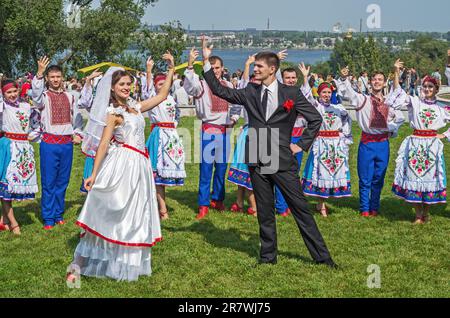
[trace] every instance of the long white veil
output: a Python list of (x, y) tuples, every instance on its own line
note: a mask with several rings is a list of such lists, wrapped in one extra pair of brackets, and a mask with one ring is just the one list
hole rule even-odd
[(120, 67), (110, 67), (99, 82), (97, 86), (96, 93), (89, 115), (89, 119), (84, 131), (84, 137), (82, 143), (82, 151), (87, 154), (94, 156), (98, 148), (103, 131), (106, 124), (107, 113), (106, 111), (109, 106), (110, 101), (112, 78), (113, 73), (119, 70), (125, 70)]

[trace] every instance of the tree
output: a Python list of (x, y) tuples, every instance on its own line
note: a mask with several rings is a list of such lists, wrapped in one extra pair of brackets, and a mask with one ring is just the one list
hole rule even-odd
[[(402, 59), (405, 63), (405, 67), (409, 68), (414, 67), (418, 72), (421, 77), (422, 77), (433, 72), (439, 68), (442, 74), (447, 61), (447, 57), (448, 43), (438, 40), (436, 40), (429, 36), (420, 36), (414, 41), (410, 43), (408, 51), (403, 51), (398, 53), (398, 57)], [(443, 76), (443, 81), (445, 81), (445, 76)]]
[(344, 41), (337, 43), (331, 56), (330, 65), (333, 71), (336, 72), (347, 65), (353, 74), (358, 74), (366, 70), (369, 74), (375, 71), (382, 71), (387, 73), (391, 70), (395, 56), (389, 51), (387, 47), (382, 46), (376, 42), (372, 36), (368, 36), (367, 40), (363, 37), (345, 39)]
[(144, 57), (151, 55), (155, 62), (155, 65), (159, 71), (164, 70), (165, 64), (161, 57), (168, 50), (170, 50), (175, 59), (175, 64), (180, 64), (182, 60), (183, 49), (185, 51), (187, 38), (185, 31), (179, 21), (173, 21), (160, 26), (162, 32), (153, 32), (145, 28), (140, 31), (137, 35), (137, 43), (140, 48), (139, 51)]
[(107, 60), (113, 60), (122, 55), (124, 50), (130, 45), (133, 33), (139, 28), (141, 19), (144, 14), (144, 10), (149, 4), (154, 4), (158, 0), (102, 0), (99, 6), (94, 8), (90, 1), (82, 1), (82, 22), (80, 28), (71, 29), (67, 26), (64, 5), (67, 1), (61, 0), (2, 0), (0, 19), (0, 70), (15, 75), (35, 68), (35, 62), (39, 56), (46, 55), (52, 58), (53, 62), (61, 65), (69, 71), (91, 64)]

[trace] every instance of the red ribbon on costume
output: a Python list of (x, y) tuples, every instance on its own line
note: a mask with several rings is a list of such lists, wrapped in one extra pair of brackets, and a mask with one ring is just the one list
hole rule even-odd
[(437, 89), (438, 91), (439, 89), (439, 84), (436, 78), (435, 78), (431, 76), (427, 75), (423, 80), (422, 82), (422, 86), (427, 82), (429, 82), (433, 84)]
[(367, 144), (371, 142), (383, 142), (389, 139), (389, 135), (388, 133), (378, 134), (370, 134), (363, 132), (362, 131), (361, 141), (363, 144)]
[(333, 138), (340, 137), (340, 132), (335, 130), (326, 131), (322, 130), (320, 131), (319, 132), (318, 137), (329, 138)]
[(52, 144), (67, 144), (72, 143), (72, 135), (56, 135), (45, 133), (44, 132), (42, 139), (45, 143)]
[(16, 83), (15, 82), (11, 82), (6, 84), (2, 87), (2, 92), (3, 94), (11, 88), (14, 87), (17, 89), (18, 89), (18, 87)]
[(142, 151), (134, 147), (124, 143), (123, 145), (122, 143), (122, 147), (132, 150), (144, 156), (148, 159), (149, 159), (149, 154), (147, 148), (145, 148), (145, 152)]
[(423, 137), (436, 137), (437, 135), (437, 131), (435, 130), (421, 130), (415, 129), (413, 134), (414, 136)]
[(219, 125), (207, 123), (203, 123), (202, 126), (202, 131), (207, 133), (210, 134), (225, 134), (227, 128), (232, 127), (228, 125)]
[(174, 123), (170, 122), (161, 122), (157, 123), (152, 123), (151, 126), (151, 130), (155, 129), (154, 128), (154, 127), (167, 128), (174, 129), (176, 128)]
[(148, 159), (149, 159), (149, 155), (148, 150), (149, 149), (145, 148), (145, 152), (142, 151), (130, 145), (123, 142), (118, 141), (114, 136), (111, 139), (111, 141), (116, 143), (120, 145), (125, 148), (132, 150), (144, 156)]
[(329, 88), (333, 93), (334, 89), (334, 88), (332, 84), (328, 82), (324, 82), (320, 84), (317, 91), (319, 95), (324, 89)]
[(4, 132), (4, 137), (5, 137), (9, 139), (15, 140), (24, 141), (28, 140), (28, 134), (13, 133), (9, 132)]
[(159, 83), (157, 82), (164, 81), (167, 79), (167, 76), (163, 74), (160, 74), (156, 76), (154, 80), (154, 84), (155, 86)]

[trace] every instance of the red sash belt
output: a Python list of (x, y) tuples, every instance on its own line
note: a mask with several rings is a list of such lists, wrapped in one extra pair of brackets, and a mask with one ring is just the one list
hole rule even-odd
[(318, 137), (331, 138), (333, 138), (340, 137), (340, 133), (341, 132), (333, 130), (335, 131), (319, 131)]
[(122, 147), (132, 150), (144, 156), (148, 159), (149, 159), (149, 155), (148, 150), (149, 149), (145, 148), (145, 152), (142, 151), (138, 149), (127, 144), (122, 144)]
[(174, 129), (176, 128), (174, 123), (168, 122), (161, 122), (157, 123), (152, 123), (151, 126), (151, 130), (155, 129), (154, 128), (154, 127), (167, 128)]
[(370, 134), (363, 132), (362, 131), (361, 141), (364, 145), (365, 144), (372, 142), (383, 142), (389, 139), (389, 135), (388, 133), (378, 134)]
[(119, 141), (113, 136), (111, 140), (112, 141), (120, 145), (125, 148), (132, 150), (142, 155), (148, 159), (149, 159), (149, 155), (148, 150), (149, 149), (145, 148), (145, 152), (142, 151), (132, 146)]
[(224, 134), (226, 133), (226, 129), (232, 127), (229, 125), (219, 125), (207, 123), (203, 123), (202, 126), (202, 131), (207, 133), (210, 134)]
[(28, 134), (12, 133), (8, 132), (4, 132), (4, 137), (8, 138), (8, 139), (24, 141), (28, 140)]
[(294, 127), (292, 133), (291, 137), (298, 137), (302, 136), (304, 129), (303, 127)]
[(72, 143), (72, 135), (56, 135), (45, 133), (44, 132), (42, 140), (46, 143), (53, 144), (67, 144)]
[(433, 130), (420, 130), (416, 129), (413, 134), (414, 136), (425, 137), (436, 137), (437, 135), (437, 131)]

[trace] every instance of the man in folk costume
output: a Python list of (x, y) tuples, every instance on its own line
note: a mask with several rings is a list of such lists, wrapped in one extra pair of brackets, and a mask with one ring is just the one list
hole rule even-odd
[(341, 78), (337, 80), (338, 92), (344, 99), (348, 99), (351, 105), (356, 107), (356, 119), (362, 131), (362, 135), (358, 153), (358, 167), (360, 202), (360, 212), (362, 217), (377, 216), (380, 210), (380, 199), (389, 160), (389, 138), (397, 135), (399, 127), (403, 124), (404, 118), (400, 110), (394, 110), (389, 107), (402, 101), (395, 96), (396, 92), (392, 92), (385, 98), (382, 93), (385, 86), (387, 78), (382, 72), (375, 72), (371, 77), (372, 94), (369, 97), (354, 91), (348, 78), (349, 72), (348, 66), (341, 70)]
[(41, 206), (44, 229), (49, 230), (56, 224), (64, 224), (63, 216), (65, 208), (65, 194), (69, 183), (73, 156), (73, 143), (79, 144), (81, 140), (82, 119), (74, 102), (74, 97), (63, 90), (63, 72), (59, 66), (53, 65), (47, 68), (49, 60), (46, 56), (38, 60), (38, 71), (32, 82), (32, 93), (33, 103), (41, 112), (41, 120), (42, 140), (40, 146), (41, 170), (42, 195)]
[[(185, 77), (184, 88), (189, 95), (194, 96), (196, 111), (198, 119), (202, 120), (201, 145), (200, 179), (199, 184), (198, 202), (199, 208), (197, 219), (202, 219), (209, 212), (209, 207), (221, 211), (225, 210), (224, 204), (225, 192), (225, 178), (227, 167), (228, 156), (230, 148), (230, 141), (231, 129), (235, 123), (230, 118), (229, 109), (239, 106), (233, 105), (213, 94), (205, 80), (200, 80), (198, 75), (194, 73), (193, 64), (199, 54), (195, 49), (192, 49), (189, 56), (188, 67), (185, 73)], [(222, 59), (217, 56), (211, 56), (209, 60), (212, 66), (215, 75), (222, 85), (232, 88), (232, 84), (222, 79), (222, 76), (224, 68)], [(213, 182), (213, 190), (210, 202), (210, 191), (213, 168), (215, 168)]]

